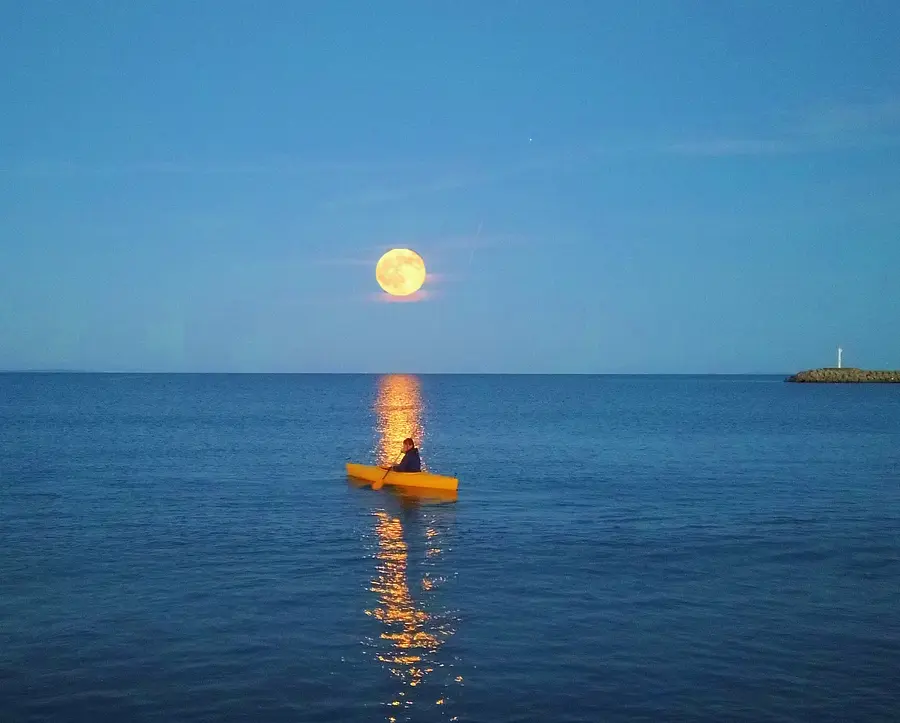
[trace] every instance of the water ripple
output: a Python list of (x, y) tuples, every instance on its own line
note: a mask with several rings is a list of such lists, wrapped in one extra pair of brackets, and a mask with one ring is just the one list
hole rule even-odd
[[(900, 446), (900, 398), (890, 390), (806, 390), (754, 380), (438, 377), (3, 375), (0, 392), (0, 721), (491, 721), (889, 721), (900, 707), (894, 672), (900, 668), (900, 492), (895, 474)], [(411, 427), (419, 436), (428, 467), (460, 475), (459, 497), (447, 505), (346, 483), (342, 464), (390, 454)]]

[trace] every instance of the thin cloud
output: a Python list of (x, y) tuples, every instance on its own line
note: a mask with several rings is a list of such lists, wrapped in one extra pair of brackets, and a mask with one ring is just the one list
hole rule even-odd
[(814, 106), (782, 119), (767, 136), (736, 136), (730, 133), (719, 137), (688, 138), (661, 144), (644, 142), (607, 144), (587, 143), (540, 152), (530, 149), (526, 156), (497, 165), (450, 169), (434, 159), (399, 160), (275, 158), (213, 163), (172, 159), (102, 163), (28, 159), (0, 167), (0, 174), (24, 177), (60, 177), (149, 175), (164, 176), (216, 175), (227, 176), (303, 175), (318, 176), (325, 174), (352, 177), (357, 184), (388, 174), (417, 175), (419, 179), (396, 185), (381, 183), (325, 201), (324, 207), (331, 210), (354, 206), (377, 206), (424, 196), (495, 184), (534, 172), (562, 169), (568, 165), (590, 162), (602, 156), (627, 156), (659, 153), (715, 157), (813, 153), (847, 149), (867, 149), (900, 145), (900, 98), (889, 97), (874, 101)]
[(475, 251), (477, 246), (477, 242), (482, 230), (483, 226), (483, 221), (479, 223), (478, 228), (474, 237), (470, 253), (469, 262), (468, 266), (471, 268), (474, 258)]
[(816, 154), (850, 150), (876, 150), (900, 145), (900, 132), (872, 134), (861, 136), (840, 136), (806, 137), (778, 140), (751, 138), (713, 139), (676, 143), (665, 146), (666, 152), (679, 155), (718, 157), (783, 155)]
[(377, 257), (373, 259), (346, 257), (324, 257), (311, 259), (307, 262), (313, 265), (332, 266), (370, 266), (374, 267), (377, 262)]
[(568, 163), (588, 160), (590, 154), (583, 148), (577, 149), (570, 148), (562, 150), (554, 150), (541, 154), (535, 154), (528, 158), (496, 164), (490, 167), (474, 167), (450, 172), (442, 171), (434, 163), (435, 171), (432, 177), (399, 185), (381, 185), (340, 196), (324, 203), (326, 209), (335, 210), (353, 206), (371, 206), (406, 201), (414, 198), (491, 185), (536, 172), (542, 172), (560, 168)]
[(750, 137), (700, 139), (669, 144), (664, 149), (671, 153), (699, 156), (755, 156), (785, 154), (823, 153), (846, 150), (869, 150), (900, 145), (900, 99), (890, 99), (877, 102), (834, 105), (809, 109), (792, 117), (768, 138)]
[(423, 241), (423, 248), (427, 247), (430, 251), (441, 251), (445, 250), (452, 251), (467, 251), (474, 248), (479, 250), (483, 249), (505, 247), (524, 244), (525, 240), (521, 236), (509, 234), (489, 234), (477, 233), (445, 237), (435, 240)]
[(859, 135), (805, 137), (777, 140), (750, 138), (714, 139), (676, 143), (666, 146), (666, 152), (679, 155), (718, 157), (781, 155), (817, 154), (850, 150), (876, 150), (900, 145), (900, 132)]
[(867, 103), (851, 103), (818, 108), (809, 112), (801, 125), (810, 135), (835, 137), (850, 134), (872, 133), (877, 134), (886, 130), (897, 130), (900, 126), (900, 99), (893, 98)]
[(355, 193), (349, 193), (325, 202), (323, 205), (326, 210), (336, 210), (352, 207), (361, 207), (382, 205), (411, 199), (418, 196), (438, 194), (462, 189), (477, 185), (484, 185), (496, 179), (496, 174), (472, 172), (468, 174), (455, 174), (442, 176), (413, 185), (372, 187)]
[(685, 138), (666, 142), (588, 143), (561, 148), (492, 167), (441, 173), (437, 167), (432, 178), (395, 186), (385, 185), (376, 186), (326, 201), (324, 207), (332, 210), (355, 206), (374, 206), (409, 201), (419, 197), (499, 184), (531, 173), (559, 171), (580, 165), (595, 163), (599, 158), (664, 155), (677, 155), (703, 157), (767, 156), (834, 152), (844, 150), (867, 150), (900, 145), (900, 100), (891, 100), (867, 104), (851, 104), (808, 109), (773, 126), (766, 136), (742, 136), (730, 134), (717, 137)]
[(416, 303), (429, 300), (433, 295), (432, 293), (423, 289), (421, 289), (407, 296), (395, 296), (385, 293), (372, 293), (369, 298), (380, 303)]
[(388, 171), (414, 171), (425, 166), (422, 162), (402, 161), (380, 162), (356, 160), (324, 160), (318, 161), (286, 159), (279, 160), (225, 163), (207, 163), (192, 161), (162, 160), (158, 161), (111, 163), (90, 163), (55, 160), (48, 161), (30, 160), (0, 167), (0, 174), (41, 177), (66, 177), (144, 175), (174, 176), (181, 175), (303, 175), (381, 173)]
[(765, 155), (790, 153), (799, 151), (799, 146), (795, 143), (779, 140), (745, 139), (733, 138), (731, 139), (717, 139), (703, 140), (674, 143), (666, 147), (667, 152), (692, 156), (716, 156)]

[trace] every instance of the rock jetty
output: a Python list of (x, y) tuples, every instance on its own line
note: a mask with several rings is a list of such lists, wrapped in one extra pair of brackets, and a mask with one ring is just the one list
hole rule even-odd
[(867, 370), (849, 367), (829, 367), (803, 371), (787, 377), (786, 382), (806, 383), (900, 383), (900, 371)]

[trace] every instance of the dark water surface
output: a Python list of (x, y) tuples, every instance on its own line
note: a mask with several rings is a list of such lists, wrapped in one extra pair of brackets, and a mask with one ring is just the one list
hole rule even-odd
[[(294, 376), (0, 374), (0, 722), (37, 721), (675, 721), (900, 721), (900, 387), (892, 385), (793, 385), (767, 377)], [(409, 433), (416, 436), (429, 469), (461, 478), (456, 499), (425, 500), (355, 485), (345, 478), (344, 462), (386, 460)]]

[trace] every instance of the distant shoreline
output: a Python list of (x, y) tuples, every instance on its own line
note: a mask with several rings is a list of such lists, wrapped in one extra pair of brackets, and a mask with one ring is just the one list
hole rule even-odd
[(785, 381), (795, 383), (900, 383), (900, 371), (884, 370), (868, 370), (857, 368), (828, 367), (802, 371), (788, 377)]

